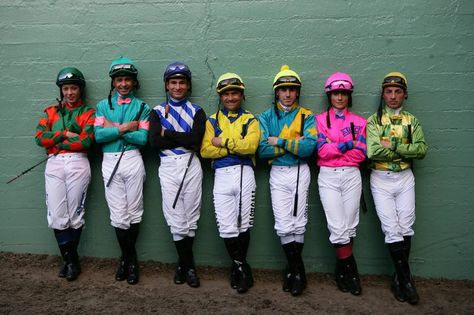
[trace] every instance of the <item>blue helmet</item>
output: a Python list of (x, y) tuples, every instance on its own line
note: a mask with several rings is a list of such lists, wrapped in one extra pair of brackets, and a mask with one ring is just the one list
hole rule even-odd
[(167, 66), (164, 73), (163, 78), (165, 82), (174, 77), (184, 77), (189, 81), (187, 82), (191, 83), (192, 75), (190, 70), (188, 66), (185, 64), (181, 62), (173, 62)]

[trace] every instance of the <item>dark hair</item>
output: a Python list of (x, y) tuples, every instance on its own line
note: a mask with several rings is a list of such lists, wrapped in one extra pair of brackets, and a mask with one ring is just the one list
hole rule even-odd
[[(326, 93), (328, 101), (327, 114), (326, 120), (328, 129), (332, 128), (331, 127), (330, 116), (330, 110), (332, 106), (331, 99), (331, 93), (334, 93), (335, 91), (331, 92)], [(349, 94), (348, 104), (348, 108), (352, 107), (352, 92), (348, 92)]]
[(382, 121), (381, 123), (383, 112), (383, 90), (382, 93), (380, 97), (379, 105), (377, 111), (377, 121), (380, 126), (382, 125)]

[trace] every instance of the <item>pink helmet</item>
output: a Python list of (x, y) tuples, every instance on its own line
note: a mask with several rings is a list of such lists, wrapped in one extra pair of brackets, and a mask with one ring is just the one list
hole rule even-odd
[(353, 81), (351, 77), (348, 74), (340, 72), (336, 72), (330, 76), (329, 77), (326, 81), (325, 86), (325, 93), (329, 93), (333, 91), (342, 90), (352, 92), (354, 88)]

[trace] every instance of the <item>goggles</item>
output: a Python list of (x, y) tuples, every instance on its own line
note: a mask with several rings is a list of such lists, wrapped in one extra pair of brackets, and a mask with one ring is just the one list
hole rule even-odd
[(243, 89), (244, 88), (244, 84), (237, 78), (228, 78), (230, 79), (226, 79), (219, 82), (217, 87), (218, 93), (222, 92), (226, 87), (234, 87), (239, 89)]
[(407, 87), (406, 81), (402, 78), (397, 76), (390, 76), (385, 78), (384, 78), (382, 86), (384, 87), (387, 86), (393, 85), (403, 87), (405, 90)]
[(301, 85), (300, 81), (295, 77), (291, 76), (284, 76), (286, 77), (281, 77), (275, 82), (274, 86), (276, 86), (282, 84), (290, 84)]
[(110, 73), (111, 74), (118, 73), (116, 72), (122, 71), (136, 74), (137, 72), (136, 68), (131, 64), (118, 64), (113, 66), (112, 67)]
[(58, 81), (66, 80), (67, 79), (78, 78), (75, 74), (71, 73), (65, 73), (63, 74), (58, 77)]
[(326, 93), (333, 91), (340, 90), (344, 90), (351, 91), (353, 90), (353, 86), (351, 83), (351, 82), (344, 80), (338, 80), (332, 82), (324, 88)]
[(172, 65), (167, 68), (168, 73), (170, 71), (182, 71), (187, 69), (187, 66), (183, 64), (174, 64), (176, 65)]

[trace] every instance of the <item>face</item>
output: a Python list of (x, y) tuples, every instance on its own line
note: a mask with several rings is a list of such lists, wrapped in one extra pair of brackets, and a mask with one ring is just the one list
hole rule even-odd
[(170, 78), (166, 83), (166, 89), (168, 90), (169, 94), (173, 99), (180, 100), (184, 99), (187, 95), (189, 88), (189, 84), (186, 78)]
[(75, 84), (65, 84), (61, 86), (61, 90), (65, 100), (70, 104), (74, 104), (75, 103), (80, 99), (81, 95), (81, 91), (79, 86)]
[(383, 91), (383, 98), (387, 106), (392, 109), (397, 109), (401, 107), (402, 106), (407, 94), (406, 93), (402, 88), (398, 87), (385, 87)]
[(228, 90), (224, 92), (220, 95), (221, 101), (226, 109), (229, 111), (236, 111), (241, 107), (241, 103), (243, 99), (243, 94), (241, 91), (237, 90), (233, 89), (235, 90)]
[(133, 77), (127, 76), (118, 76), (113, 79), (113, 85), (119, 94), (123, 95), (123, 96), (127, 95), (132, 91), (136, 84), (136, 82)]
[(297, 87), (290, 86), (288, 87), (282, 87), (277, 89), (277, 99), (278, 97), (279, 102), (285, 106), (290, 106), (294, 104), (299, 95), (299, 91), (298, 91)]
[(330, 94), (330, 98), (332, 107), (339, 110), (343, 110), (347, 108), (350, 94), (346, 91), (335, 91)]

